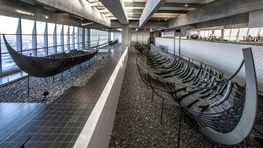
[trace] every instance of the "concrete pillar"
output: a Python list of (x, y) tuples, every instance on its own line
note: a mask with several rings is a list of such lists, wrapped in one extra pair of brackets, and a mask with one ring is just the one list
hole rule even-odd
[(87, 44), (88, 47), (86, 48), (90, 48), (91, 46), (90, 42), (91, 44), (91, 39), (90, 41), (91, 37), (91, 33), (90, 29), (87, 29), (86, 35), (87, 37), (87, 42), (86, 40)]
[(57, 53), (57, 25), (56, 23), (53, 31), (53, 49), (55, 52), (56, 55)]
[(46, 55), (48, 55), (48, 49), (49, 51), (48, 44), (48, 23), (46, 22), (44, 33), (44, 48), (46, 49), (45, 54)]
[(37, 37), (36, 33), (37, 35), (36, 28), (36, 21), (35, 19), (33, 28), (32, 33), (32, 44), (33, 52), (33, 56), (36, 56), (37, 58)]
[(82, 28), (78, 27), (77, 32), (77, 47), (75, 47), (79, 49), (78, 50), (82, 47), (80, 46), (81, 44), (80, 45), (81, 40), (80, 35), (82, 34), (81, 29)]
[(111, 32), (109, 30), (108, 35), (108, 42), (112, 40), (111, 37)]
[(82, 34), (81, 38), (82, 38), (81, 42), (82, 46), (82, 49), (85, 49), (86, 45), (85, 47), (85, 28), (82, 28)]
[(70, 26), (68, 26), (67, 37), (67, 50), (70, 50)]
[(125, 25), (122, 29), (122, 49), (124, 49), (129, 46), (129, 30), (128, 25)]
[(173, 35), (174, 43), (174, 52), (173, 53), (175, 57), (176, 45), (176, 28), (174, 31), (174, 37)]
[(64, 45), (65, 47), (64, 42), (64, 25), (62, 25), (62, 27), (60, 35), (60, 39), (61, 43), (60, 43), (62, 51), (63, 53), (64, 51)]
[(258, 10), (260, 11), (254, 11), (249, 13), (249, 27), (252, 27), (250, 28), (255, 27), (259, 27), (263, 26), (263, 17), (262, 13), (263, 15), (263, 10)]
[(17, 29), (16, 34), (16, 45), (17, 51), (22, 53), (22, 33), (21, 22), (21, 18), (19, 18)]
[(75, 36), (76, 38), (75, 31), (75, 27), (73, 25), (73, 30), (71, 36), (72, 34), (72, 42), (71, 40), (73, 47), (72, 51), (74, 48), (75, 50)]

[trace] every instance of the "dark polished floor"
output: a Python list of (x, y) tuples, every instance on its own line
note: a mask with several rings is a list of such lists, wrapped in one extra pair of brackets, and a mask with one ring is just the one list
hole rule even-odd
[(19, 147), (23, 145), (26, 147), (53, 147), (57, 148), (60, 147), (64, 148), (73, 146), (87, 120), (90, 114), (114, 69), (121, 55), (122, 51), (119, 47), (109, 54), (109, 61), (102, 68), (98, 70), (94, 77), (92, 77), (86, 85), (82, 87), (72, 87), (56, 100), (49, 104), (30, 104), (28, 103), (22, 104), (0, 103), (0, 147)]

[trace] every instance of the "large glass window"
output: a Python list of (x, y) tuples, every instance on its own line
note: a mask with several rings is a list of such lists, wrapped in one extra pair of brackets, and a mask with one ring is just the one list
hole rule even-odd
[(74, 34), (73, 32), (74, 40), (74, 49), (78, 49), (78, 27), (74, 27)]
[(224, 34), (223, 39), (228, 40), (230, 40), (230, 37), (231, 29), (224, 29)]
[(249, 31), (248, 36), (255, 37), (257, 37), (259, 34), (259, 28), (249, 28)]
[(69, 31), (69, 26), (65, 25), (64, 26), (64, 51), (70, 50), (69, 49), (69, 45), (70, 41), (69, 38), (70, 40)]
[(240, 28), (239, 33), (238, 39), (239, 41), (242, 40), (246, 40), (247, 35), (248, 31), (248, 28)]
[(98, 44), (106, 44), (108, 41), (108, 32), (104, 31), (100, 31), (100, 34), (101, 38), (100, 39), (100, 43)]
[(62, 34), (62, 25), (58, 24), (57, 25), (56, 30), (57, 28), (56, 32), (57, 31), (56, 35), (57, 33), (57, 53), (62, 53), (63, 51), (63, 45), (64, 43), (63, 42), (64, 36), (61, 36), (65, 34)]
[(200, 32), (200, 36), (203, 38), (209, 38), (211, 36), (212, 32), (212, 30), (205, 30), (207, 31), (202, 31)]
[(37, 48), (38, 48), (37, 52), (37, 56), (46, 56), (47, 51), (45, 50), (47, 50), (44, 44), (44, 37), (46, 26), (46, 22), (43, 22), (37, 21), (36, 24), (37, 40)]
[(54, 39), (55, 33), (54, 35), (55, 31), (54, 33), (55, 28), (55, 24), (51, 23), (48, 23), (48, 46), (49, 46), (48, 50), (48, 54), (51, 55), (56, 53), (56, 47), (54, 46), (55, 44), (54, 43)]
[(173, 38), (174, 36), (174, 32), (172, 31), (168, 32), (162, 32), (162, 37), (169, 38)]
[(205, 31), (201, 31), (200, 34), (201, 38), (205, 38), (206, 36)]
[(23, 20), (21, 20), (22, 26), (21, 25), (22, 29), (22, 46), (23, 54), (30, 56), (31, 56), (35, 55), (33, 53), (32, 47), (33, 49), (33, 37), (35, 36), (32, 36), (33, 32), (34, 25), (34, 21), (30, 20), (21, 19)]
[(108, 33), (107, 31), (103, 31), (99, 30), (91, 29), (90, 33), (91, 31), (90, 41), (91, 39), (90, 43), (91, 41), (91, 47), (94, 47), (95, 46), (104, 44), (108, 42)]
[(216, 38), (221, 38), (222, 36), (222, 30), (214, 30), (214, 34)]
[(85, 42), (84, 40), (86, 49), (88, 47), (88, 43), (89, 39), (88, 40), (89, 36), (89, 29), (85, 29)]
[(263, 27), (260, 28), (260, 33), (259, 33), (262, 38), (263, 36)]
[(239, 29), (233, 29), (231, 30), (230, 39), (232, 41), (237, 41), (237, 37), (238, 35)]
[(74, 45), (74, 40), (75, 42), (74, 35), (74, 27), (72, 26), (69, 27), (70, 35), (70, 43), (69, 41), (70, 45), (70, 50), (75, 48)]
[[(16, 35), (15, 35), (17, 30), (18, 24), (19, 19), (17, 18), (2, 16), (0, 14), (0, 34), (6, 34), (6, 38), (10, 45), (15, 49), (16, 49)], [(2, 72), (6, 72), (11, 71), (18, 68), (14, 62), (13, 61), (6, 48), (5, 44), (4, 44), (2, 36), (0, 37), (1, 43), (1, 52)]]
[(90, 41), (90, 46), (93, 47), (96, 45), (96, 41), (97, 35), (95, 30), (93, 29), (91, 29), (90, 32), (91, 32)]

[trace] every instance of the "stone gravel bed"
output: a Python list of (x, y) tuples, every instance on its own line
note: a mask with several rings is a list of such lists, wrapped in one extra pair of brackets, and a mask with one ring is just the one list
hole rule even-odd
[[(96, 72), (100, 68), (107, 62), (108, 58), (107, 53), (98, 53), (95, 58), (91, 59), (91, 60), (76, 66), (68, 70), (63, 72), (63, 77), (62, 74), (58, 74), (53, 77), (43, 78), (29, 77), (29, 89), (30, 93), (28, 98), (28, 79), (27, 77), (23, 79), (8, 85), (0, 87), (0, 102), (29, 103), (27, 102), (34, 103), (50, 103), (56, 99), (72, 86), (81, 86), (85, 85), (88, 81)], [(44, 93), (48, 94), (45, 98)]]

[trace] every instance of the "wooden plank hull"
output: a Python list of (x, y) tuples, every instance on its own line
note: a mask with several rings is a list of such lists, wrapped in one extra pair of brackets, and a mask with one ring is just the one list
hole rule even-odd
[[(202, 134), (214, 141), (221, 144), (230, 145), (239, 144), (248, 136), (252, 129), (256, 118), (257, 108), (257, 83), (255, 67), (252, 50), (251, 48), (242, 49), (244, 58), (236, 72), (232, 76), (228, 78), (221, 76), (221, 72), (214, 70), (207, 65), (204, 69), (202, 62), (199, 66), (194, 63), (177, 56), (173, 57), (160, 51), (160, 49), (152, 46), (151, 50), (145, 50), (145, 58), (142, 54), (138, 54), (137, 65), (138, 71), (144, 83), (151, 88), (156, 95), (163, 99), (173, 99), (190, 118), (197, 123)], [(245, 64), (246, 82), (245, 88), (236, 83), (233, 79), (241, 70)], [(194, 71), (190, 72), (192, 68)]]

